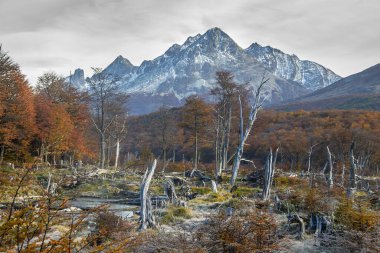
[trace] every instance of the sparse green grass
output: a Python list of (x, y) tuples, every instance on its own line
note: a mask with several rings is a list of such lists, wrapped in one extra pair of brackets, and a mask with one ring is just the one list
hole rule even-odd
[(161, 222), (164, 224), (168, 224), (184, 220), (185, 219), (190, 219), (192, 216), (192, 211), (190, 208), (186, 207), (171, 206), (167, 208), (167, 209), (164, 213), (161, 219)]
[(233, 192), (233, 195), (236, 197), (254, 197), (255, 194), (261, 191), (261, 189), (256, 187), (240, 186)]
[(201, 195), (205, 195), (211, 192), (211, 188), (209, 187), (192, 187), (191, 189), (193, 193), (197, 193)]
[(229, 191), (223, 190), (221, 190), (216, 193), (212, 192), (208, 194), (206, 200), (207, 198), (208, 202), (224, 202), (231, 198), (232, 196), (232, 195)]

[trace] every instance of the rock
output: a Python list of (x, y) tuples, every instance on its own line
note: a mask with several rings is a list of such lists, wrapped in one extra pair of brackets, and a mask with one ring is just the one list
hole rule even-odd
[(61, 210), (63, 212), (73, 213), (74, 212), (81, 212), (82, 210), (82, 209), (75, 207), (71, 206), (73, 207), (66, 208)]
[[(202, 172), (198, 170), (194, 171), (192, 176), (199, 179), (200, 180), (204, 182), (210, 182), (211, 180), (211, 178), (207, 176)], [(191, 171), (186, 171), (185, 174), (186, 177), (190, 177), (191, 173)]]
[(80, 181), (78, 177), (69, 175), (67, 176), (63, 179), (62, 187), (66, 189), (72, 189), (77, 187), (80, 183)]
[(187, 181), (185, 179), (178, 177), (174, 177), (170, 179), (172, 180), (172, 181), (175, 186), (181, 186), (187, 184)]
[(250, 182), (254, 185), (251, 186), (255, 187), (262, 186), (264, 182), (264, 169), (260, 169), (262, 170), (255, 171), (249, 174), (245, 177), (245, 180)]

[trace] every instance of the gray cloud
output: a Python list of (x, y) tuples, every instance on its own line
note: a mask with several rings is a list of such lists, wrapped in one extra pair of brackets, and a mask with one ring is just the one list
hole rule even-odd
[(372, 0), (257, 0), (238, 0), (234, 1), (222, 0), (107, 0), (0, 0), (0, 43), (20, 65), (32, 83), (45, 71), (53, 70), (65, 76), (77, 67), (83, 67), (89, 76), (91, 66), (106, 67), (119, 53), (138, 66), (143, 60), (153, 59), (161, 54), (174, 43), (183, 43), (187, 37), (203, 32), (212, 27), (220, 27), (244, 48), (255, 42), (264, 45), (270, 45), (289, 53), (293, 53), (304, 59), (312, 60), (328, 67), (343, 76), (354, 73), (380, 62), (380, 36), (376, 30), (377, 26), (380, 22), (380, 1)]

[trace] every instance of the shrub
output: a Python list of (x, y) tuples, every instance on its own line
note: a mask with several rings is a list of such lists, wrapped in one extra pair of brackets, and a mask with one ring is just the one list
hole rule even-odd
[(376, 228), (379, 224), (380, 215), (374, 211), (369, 208), (370, 204), (364, 201), (360, 201), (354, 202), (353, 200), (343, 197), (343, 198), (336, 211), (336, 220), (340, 223), (346, 226), (347, 228), (363, 232), (372, 231)]
[(276, 230), (277, 232), (277, 225), (271, 215), (266, 212), (259, 211), (261, 212), (238, 213), (232, 216), (227, 216), (222, 213), (211, 217), (208, 223), (202, 226), (197, 232), (196, 237), (200, 242), (200, 244), (210, 252), (260, 252), (271, 251), (279, 247), (277, 245), (278, 240)]
[(101, 210), (96, 214), (95, 219), (96, 226), (95, 231), (95, 235), (94, 235), (97, 239), (97, 244), (101, 244), (109, 240), (118, 240), (121, 238), (126, 238), (130, 232), (131, 233), (133, 228), (132, 224), (113, 213), (107, 210)]

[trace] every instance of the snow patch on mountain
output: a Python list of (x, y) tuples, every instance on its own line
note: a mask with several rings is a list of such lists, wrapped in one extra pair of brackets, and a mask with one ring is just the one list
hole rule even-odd
[(269, 46), (264, 47), (256, 43), (254, 43), (245, 50), (254, 57), (266, 67), (271, 72), (275, 75), (282, 78), (300, 83), (308, 89), (312, 91), (325, 87), (341, 79), (342, 78), (332, 71), (314, 62), (306, 60), (301, 60), (295, 55), (290, 55)]
[[(135, 98), (139, 98), (145, 101), (139, 105), (138, 100), (134, 99), (133, 106), (142, 108), (131, 108), (132, 113), (149, 112), (156, 104), (166, 101), (175, 105), (182, 103), (188, 96), (196, 94), (209, 98), (210, 91), (215, 85), (215, 71), (229, 71), (233, 73), (237, 82), (244, 83), (249, 82), (252, 88), (256, 87), (265, 72), (269, 79), (264, 92), (268, 95), (270, 102), (275, 103), (294, 98), (334, 82), (340, 78), (336, 74), (320, 65), (313, 62), (299, 60), (297, 56), (285, 54), (279, 50), (268, 47), (262, 47), (257, 44), (252, 44), (248, 49), (244, 50), (231, 38), (219, 28), (212, 28), (204, 33), (188, 38), (182, 45), (174, 44), (162, 55), (152, 60), (143, 61), (140, 66), (135, 66), (122, 56), (118, 56), (102, 73), (116, 78), (121, 85), (124, 91), (130, 94)], [(150, 95), (151, 100), (147, 99)]]

